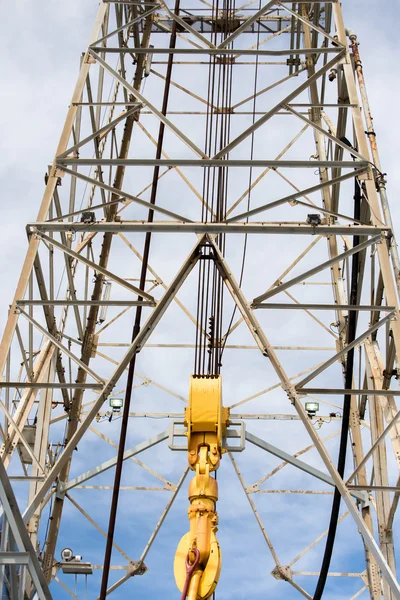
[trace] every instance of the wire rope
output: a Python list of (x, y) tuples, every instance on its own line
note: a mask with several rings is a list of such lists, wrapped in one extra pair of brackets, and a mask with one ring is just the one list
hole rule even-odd
[[(256, 116), (257, 90), (258, 78), (259, 56), (257, 53), (255, 64), (255, 71), (253, 93), (253, 109), (252, 124), (254, 125)], [(235, 304), (227, 331), (224, 339), (219, 357), (219, 363), (222, 363), (222, 358), (233, 323), (235, 315), (237, 311), (237, 307)], [(241, 269), (239, 280), (239, 287), (241, 288), (243, 282), (246, 259), (248, 236), (246, 232), (244, 240)], [(253, 167), (250, 165), (249, 174), (247, 205), (247, 211), (250, 211), (252, 185)], [(251, 137), (250, 159), (253, 160), (254, 154), (254, 144), (255, 134), (253, 130)], [(259, 47), (260, 31), (260, 23), (258, 23), (257, 40), (257, 48)], [(259, 10), (261, 7), (261, 0), (259, 2)], [(248, 216), (245, 221), (248, 222)]]

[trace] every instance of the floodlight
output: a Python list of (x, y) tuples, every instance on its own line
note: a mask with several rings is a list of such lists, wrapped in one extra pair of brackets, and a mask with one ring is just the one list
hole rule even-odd
[(119, 411), (122, 408), (123, 404), (123, 399), (119, 397), (110, 397), (109, 401), (109, 405), (111, 409), (115, 412)]
[(314, 401), (310, 401), (305, 403), (305, 410), (307, 411), (308, 415), (310, 418), (314, 417), (319, 410), (319, 403)]
[[(144, 76), (147, 77), (150, 75), (151, 65), (152, 65), (153, 53), (151, 52), (149, 52), (146, 57), (144, 73)], [(151, 49), (155, 47), (153, 45), (149, 45), (149, 49)]]
[(313, 226), (316, 226), (321, 224), (321, 216), (318, 214), (308, 214), (307, 217), (307, 223)]
[(99, 316), (99, 324), (103, 323), (106, 319), (108, 307), (107, 303), (110, 299), (112, 282), (107, 280), (106, 279), (103, 283), (102, 302), (104, 302), (100, 309)]
[(63, 561), (67, 562), (71, 561), (74, 557), (72, 549), (68, 548), (64, 548), (61, 553), (61, 556)]

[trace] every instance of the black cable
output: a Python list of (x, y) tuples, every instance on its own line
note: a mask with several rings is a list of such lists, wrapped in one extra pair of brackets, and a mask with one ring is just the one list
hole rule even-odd
[[(340, 492), (335, 488), (330, 521), (324, 555), (319, 577), (314, 595), (313, 600), (320, 600), (323, 594), (332, 557), (338, 522), (341, 499)], [(351, 394), (346, 394), (344, 398), (342, 424), (338, 462), (337, 468), (340, 478), (344, 477), (347, 450), (350, 419), (351, 398)], [(357, 305), (359, 266), (359, 254), (355, 253), (352, 258), (351, 288), (349, 305)], [(352, 387), (354, 364), (354, 347), (347, 354), (347, 358), (345, 374), (345, 389), (351, 389)], [(351, 343), (356, 338), (357, 318), (357, 311), (350, 311), (348, 324), (346, 344)], [(361, 204), (361, 190), (359, 182), (355, 178), (354, 211), (354, 218), (360, 220)], [(353, 247), (359, 246), (359, 235), (353, 237)]]
[[(130, 406), (132, 394), (136, 360), (137, 354), (134, 354), (129, 364), (119, 442), (112, 497), (110, 510), (109, 521), (100, 592), (99, 599), (106, 600), (108, 582), (118, 506), (120, 486), (123, 466), (123, 458), (128, 428)], [(145, 237), (139, 287), (144, 291), (151, 244), (151, 232), (147, 232)], [(162, 105), (162, 115), (167, 114), (174, 54), (170, 53), (168, 59)], [(152, 205), (156, 204), (160, 167), (154, 167), (150, 201)], [(137, 306), (132, 333), (132, 343), (141, 330), (142, 306)], [(157, 145), (156, 158), (161, 159), (165, 130), (165, 124), (160, 122)], [(170, 49), (175, 48), (177, 36), (177, 23), (173, 21), (170, 38)], [(174, 14), (179, 14), (180, 0), (175, 0)], [(154, 218), (154, 211), (150, 207), (147, 221), (152, 222)]]

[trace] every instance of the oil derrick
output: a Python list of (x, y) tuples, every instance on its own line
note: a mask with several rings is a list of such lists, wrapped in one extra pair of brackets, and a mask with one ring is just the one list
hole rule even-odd
[[(339, 2), (178, 0), (174, 3), (101, 0), (53, 163), (45, 176), (44, 193), (36, 221), (27, 224), (28, 248), (0, 347), (2, 434), (0, 492), (4, 512), (1, 531), (0, 586), (6, 598), (122, 597), (206, 599), (225, 594), (236, 598), (254, 597), (321, 598), (324, 593), (349, 598), (400, 599), (395, 557), (400, 455), (397, 354), (400, 350), (399, 289), (400, 265), (356, 33), (346, 27)], [(74, 576), (82, 587), (73, 591)]]

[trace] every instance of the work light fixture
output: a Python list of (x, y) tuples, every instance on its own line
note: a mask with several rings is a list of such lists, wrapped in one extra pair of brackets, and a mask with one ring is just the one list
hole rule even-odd
[(305, 403), (305, 408), (309, 417), (312, 418), (314, 417), (319, 410), (319, 403), (314, 401), (310, 401)]
[(114, 412), (117, 412), (122, 408), (123, 404), (123, 399), (119, 397), (110, 397), (109, 402), (110, 409), (111, 407)]

